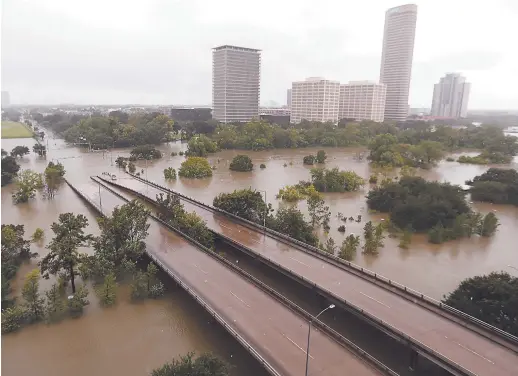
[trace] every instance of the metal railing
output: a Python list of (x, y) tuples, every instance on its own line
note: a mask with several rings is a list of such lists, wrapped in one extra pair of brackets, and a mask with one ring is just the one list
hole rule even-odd
[[(258, 360), (269, 373), (274, 376), (282, 376), (279, 372), (254, 349), (231, 325), (226, 322), (224, 318), (215, 311), (214, 308), (198, 295), (194, 289), (193, 289), (185, 282), (168, 268), (164, 264), (158, 257), (150, 252), (147, 252), (148, 256), (155, 262), (177, 283), (203, 307), (231, 334), (238, 342), (250, 352), (252, 356)], [(99, 206), (86, 196), (86, 195), (65, 179), (65, 181), (72, 189), (79, 196), (90, 205), (99, 213), (103, 216), (105, 215), (100, 212)], [(119, 194), (118, 196), (127, 202), (128, 200)]]
[[(200, 243), (169, 223), (150, 213), (150, 216), (164, 226), (175, 232), (206, 253), (229, 268), (284, 305), (296, 314), (300, 315), (308, 320), (313, 319), (314, 324), (333, 339), (353, 352), (361, 358), (367, 361), (386, 374), (394, 376), (398, 374), (359, 347), (326, 324), (319, 320), (315, 320), (311, 314), (284, 296), (268, 285), (258, 279), (220, 255)], [(102, 186), (126, 202), (129, 202), (129, 200), (101, 182)], [(122, 189), (129, 189), (104, 178), (97, 176), (98, 179), (108, 184), (120, 187)], [(147, 201), (151, 201), (149, 197), (135, 192), (137, 196)], [(164, 270), (167, 267), (163, 266)]]
[[(444, 317), (473, 330), (489, 339), (507, 347), (511, 350), (518, 353), (518, 337), (465, 313), (443, 303), (418, 291), (401, 284), (370, 270), (325, 252), (315, 247), (280, 233), (267, 227), (265, 228), (258, 224), (237, 216), (233, 214), (206, 204), (193, 198), (161, 186), (151, 181), (129, 174), (134, 178), (165, 192), (174, 194), (194, 204), (212, 212), (218, 213), (231, 218), (254, 230), (265, 231), (273, 237), (289, 245), (296, 245), (299, 250), (312, 254), (325, 261), (332, 261), (332, 264), (343, 269), (372, 282), (379, 286), (395, 293), (414, 303), (424, 303), (419, 305), (432, 310)], [(470, 327), (469, 324), (474, 324), (477, 328)], [(492, 334), (499, 336), (501, 338), (495, 338)], [(420, 301), (414, 301), (416, 297)], [(499, 339), (507, 341), (503, 343)], [(456, 317), (461, 320), (455, 320)], [(509, 344), (513, 346), (506, 346)]]

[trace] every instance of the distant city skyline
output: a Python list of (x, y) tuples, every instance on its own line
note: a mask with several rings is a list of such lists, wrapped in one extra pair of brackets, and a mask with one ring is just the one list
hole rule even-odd
[[(286, 90), (292, 82), (305, 77), (322, 76), (342, 82), (379, 79), (384, 17), (387, 9), (404, 4), (394, 0), (369, 0), (352, 5), (346, 1), (323, 0), (317, 4), (293, 4), (266, 0), (251, 20), (248, 7), (235, 0), (223, 0), (217, 2), (149, 0), (145, 2), (78, 0), (73, 4), (65, 0), (25, 1), (5, 0), (3, 4), (2, 41), (2, 89), (10, 92), (11, 104), (56, 104), (63, 103), (94, 104), (135, 103), (146, 105), (159, 104), (211, 104), (211, 49), (222, 44), (251, 46), (262, 50), (261, 103), (286, 104)], [(434, 84), (447, 72), (458, 72), (467, 77), (473, 86), (470, 95), (470, 109), (518, 109), (518, 76), (514, 73), (518, 62), (518, 51), (510, 47), (510, 37), (518, 34), (518, 8), (514, 0), (495, 0), (490, 3), (468, 1), (416, 0), (419, 11), (416, 34), (409, 102), (410, 107), (429, 107)], [(331, 8), (335, 14), (347, 13), (348, 22), (330, 22), (328, 17)], [(124, 17), (120, 17), (120, 8), (124, 8)]]

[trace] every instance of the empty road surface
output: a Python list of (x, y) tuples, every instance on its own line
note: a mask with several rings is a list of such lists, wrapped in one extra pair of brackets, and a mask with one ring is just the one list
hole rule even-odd
[[(190, 243), (150, 218), (149, 234), (146, 240), (147, 250), (158, 258), (188, 285), (217, 312), (268, 362), (282, 375), (303, 375), (305, 368), (308, 322), (259, 288)], [(310, 367), (309, 375), (342, 375), (346, 372), (352, 375), (380, 375), (379, 371), (355, 355), (322, 332), (315, 329), (311, 336)], [(124, 204), (123, 200), (101, 187), (101, 198), (103, 213), (111, 213), (114, 207)], [(75, 186), (95, 203), (99, 204), (98, 184), (89, 183)]]
[[(263, 258), (273, 261), (327, 290), (376, 317), (477, 375), (504, 376), (518, 376), (518, 354), (450, 320), (383, 288), (305, 252), (262, 233), (259, 229), (254, 230), (240, 224), (224, 215), (216, 213), (182, 199), (186, 211), (193, 211), (205, 219), (209, 228), (243, 245)], [(115, 181), (120, 185), (136, 191), (154, 200), (156, 195), (165, 192), (130, 177)]]

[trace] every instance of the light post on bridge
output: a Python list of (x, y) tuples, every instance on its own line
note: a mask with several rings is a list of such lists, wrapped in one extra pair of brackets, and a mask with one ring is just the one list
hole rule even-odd
[(264, 214), (263, 219), (263, 230), (265, 234), (266, 232), (266, 219), (268, 212), (268, 208), (266, 192), (267, 191), (258, 189), (256, 190), (264, 193), (264, 199), (265, 205), (266, 205)]
[(320, 313), (313, 318), (313, 317), (309, 320), (308, 337), (306, 353), (306, 359), (305, 376), (308, 376), (309, 356), (310, 346), (310, 339), (312, 324), (313, 320), (315, 320), (322, 314), (327, 310), (335, 308), (335, 304), (331, 304), (320, 312)]

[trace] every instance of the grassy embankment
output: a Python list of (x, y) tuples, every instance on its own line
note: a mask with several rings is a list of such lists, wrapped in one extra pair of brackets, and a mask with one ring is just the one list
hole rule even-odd
[(1, 121), (1, 139), (18, 138), (29, 138), (33, 137), (33, 131), (29, 127), (22, 123), (9, 121)]

